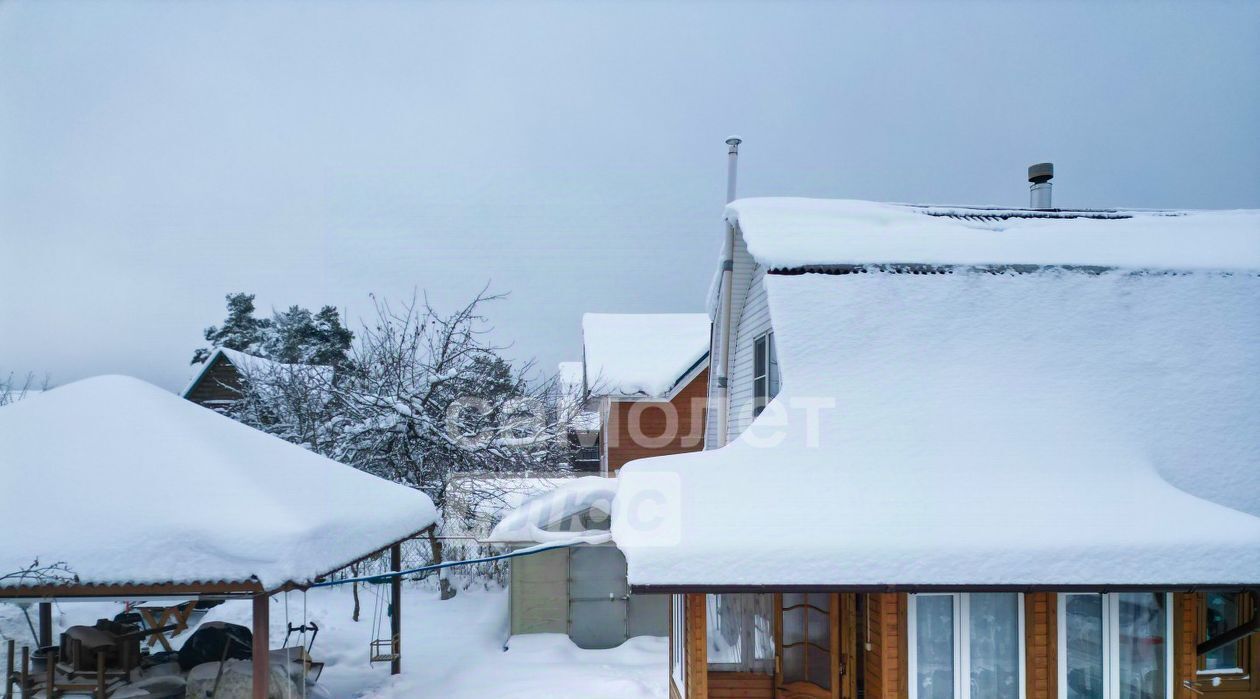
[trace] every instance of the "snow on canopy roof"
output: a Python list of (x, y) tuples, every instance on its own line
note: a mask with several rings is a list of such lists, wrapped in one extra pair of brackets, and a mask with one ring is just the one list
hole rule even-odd
[(1260, 577), (1260, 274), (1085, 272), (1051, 268), (1028, 273), (959, 269), (939, 274), (768, 275), (765, 282), (782, 376), (781, 391), (747, 431), (726, 448), (636, 461), (621, 468), (613, 518), (613, 539), (627, 556), (632, 585), (1113, 585), (1256, 584)]
[(610, 512), (617, 487), (617, 479), (595, 476), (588, 476), (557, 482), (554, 487), (531, 496), (509, 513), (495, 526), (487, 540), (494, 543), (518, 543), (522, 542), (547, 543), (570, 541), (596, 544), (608, 541), (610, 536), (607, 530), (595, 530), (579, 532), (548, 529), (553, 525), (592, 509), (606, 516)]
[(662, 397), (708, 354), (710, 335), (710, 321), (706, 313), (642, 314), (620, 314), (588, 313), (583, 315), (583, 334), (587, 389), (598, 395)]
[(0, 571), (26, 568), (36, 557), (43, 562), (64, 561), (84, 584), (150, 584), (257, 580), (269, 590), (289, 581), (306, 582), (434, 524), (437, 516), (431, 500), (422, 493), (351, 468), (234, 421), (133, 377), (102, 376), (79, 381), (0, 409), (0, 460), (5, 486), (0, 494), (0, 509), (11, 522), (25, 522), (30, 526), (8, 526), (0, 534)]
[(734, 201), (726, 207), (726, 219), (739, 228), (753, 258), (772, 269), (851, 264), (1002, 265), (1073, 265), (1141, 269), (1217, 270), (1260, 269), (1260, 210), (1204, 211), (1045, 211), (904, 205), (862, 201), (797, 198), (751, 198)]

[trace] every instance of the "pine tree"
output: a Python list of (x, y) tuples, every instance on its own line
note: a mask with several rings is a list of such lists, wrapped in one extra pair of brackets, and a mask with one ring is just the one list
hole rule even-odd
[(265, 335), (271, 324), (269, 320), (255, 318), (254, 294), (230, 293), (226, 295), (228, 315), (222, 327), (210, 326), (204, 330), (204, 339), (211, 343), (210, 347), (199, 348), (195, 351), (191, 364), (201, 364), (207, 361), (215, 348), (221, 347), (254, 354), (265, 339)]
[(345, 363), (354, 335), (342, 325), (340, 316), (334, 306), (324, 306), (315, 314), (295, 304), (284, 311), (274, 311), (271, 319), (255, 317), (254, 294), (235, 293), (226, 295), (228, 315), (221, 327), (211, 326), (205, 329), (204, 336), (211, 346), (195, 350), (191, 364), (205, 363), (218, 347), (236, 350), (288, 364), (306, 364), (340, 367)]

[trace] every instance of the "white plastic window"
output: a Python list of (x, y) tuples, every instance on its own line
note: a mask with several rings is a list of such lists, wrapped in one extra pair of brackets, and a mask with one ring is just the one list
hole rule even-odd
[(685, 642), (686, 636), (685, 595), (671, 595), (671, 634), (672, 638), (671, 649), (671, 676), (677, 688), (686, 696), (685, 667)]
[(1021, 699), (1024, 695), (1024, 641), (1022, 596), (1015, 593), (961, 593), (911, 595), (908, 621), (911, 682), (909, 699)]
[(1172, 664), (1170, 597), (1164, 593), (1131, 593), (1097, 594), (1060, 594), (1058, 608), (1059, 699), (1166, 699), (1172, 696), (1170, 668)]
[(754, 416), (759, 415), (772, 398), (779, 392), (780, 377), (773, 332), (769, 332), (756, 338), (754, 342)]

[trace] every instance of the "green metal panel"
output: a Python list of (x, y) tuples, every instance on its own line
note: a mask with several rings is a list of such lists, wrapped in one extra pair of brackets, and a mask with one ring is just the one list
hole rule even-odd
[(510, 586), (511, 606), (511, 632), (515, 634), (538, 633), (567, 633), (568, 603), (568, 549), (558, 549), (512, 559)]

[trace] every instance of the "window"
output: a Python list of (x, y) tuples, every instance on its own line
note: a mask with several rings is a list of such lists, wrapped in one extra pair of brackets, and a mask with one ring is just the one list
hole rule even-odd
[(710, 669), (724, 671), (771, 672), (774, 660), (773, 596), (768, 594), (712, 594), (706, 596), (707, 644), (707, 658)]
[(685, 643), (686, 639), (685, 596), (676, 594), (671, 596), (671, 634), (670, 657), (671, 676), (675, 685), (679, 689), (683, 696), (686, 696), (685, 668)]
[(910, 686), (910, 699), (1020, 699), (1024, 693), (1023, 599), (1018, 593), (975, 593), (971, 594), (923, 594), (911, 596), (908, 619), (910, 668), (913, 679)]
[[(1255, 672), (1260, 661), (1260, 649), (1255, 636), (1248, 636), (1197, 657), (1197, 689), (1201, 694), (1232, 699), (1253, 699), (1260, 695), (1260, 676)], [(1195, 642), (1199, 643), (1220, 636), (1253, 618), (1256, 609), (1257, 597), (1254, 593), (1236, 592), (1214, 592), (1198, 594), (1198, 619)]]
[(1060, 594), (1058, 610), (1059, 699), (1166, 699), (1171, 696), (1171, 620), (1169, 595), (1162, 593)]
[[(1238, 626), (1251, 616), (1251, 598), (1241, 593), (1206, 593), (1200, 596), (1200, 613), (1198, 641), (1208, 640)], [(1247, 679), (1250, 670), (1251, 640), (1245, 638), (1199, 657), (1198, 675), (1221, 675), (1221, 680), (1233, 686), (1235, 680)]]
[(754, 411), (754, 416), (760, 415), (770, 400), (778, 393), (780, 380), (778, 363), (774, 342), (773, 331), (756, 338), (754, 342)]

